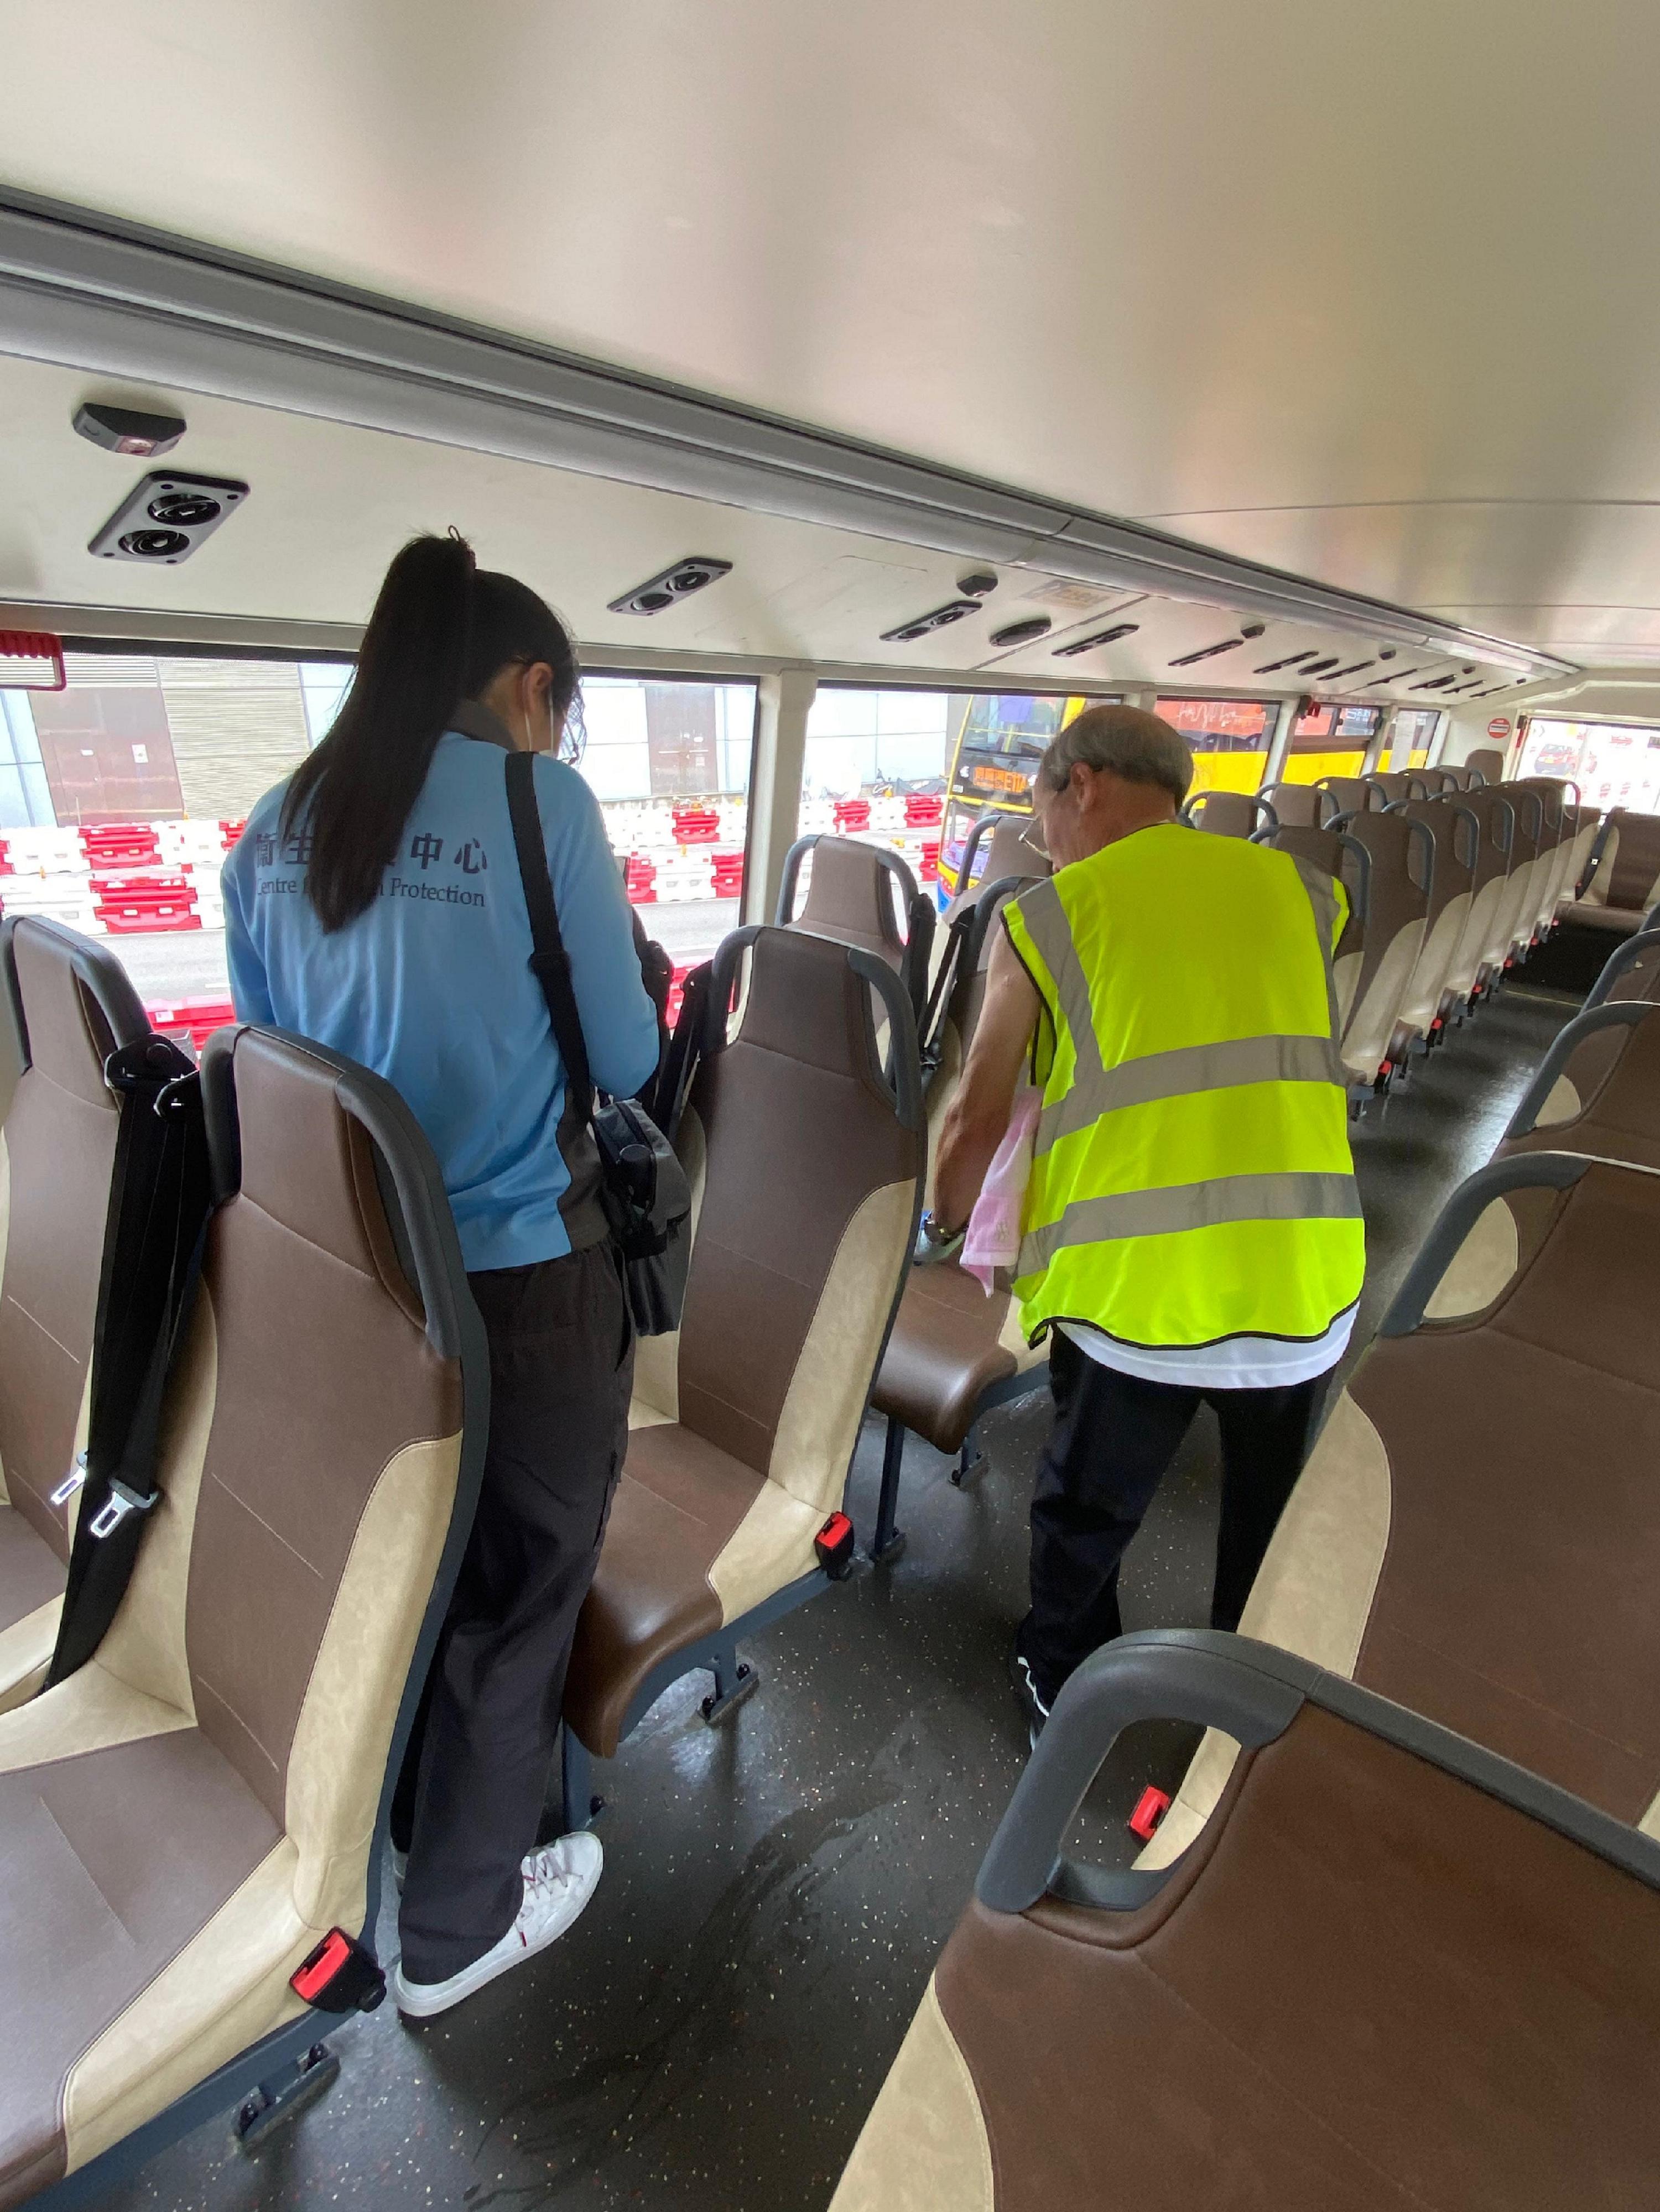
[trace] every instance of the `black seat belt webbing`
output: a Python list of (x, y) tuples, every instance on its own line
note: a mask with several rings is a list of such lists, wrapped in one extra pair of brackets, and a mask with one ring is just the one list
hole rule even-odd
[(156, 1490), (157, 1443), (167, 1382), (200, 1269), (210, 1200), (210, 1182), (198, 1079), (191, 1060), (164, 1040), (151, 1037), (111, 1055), (105, 1079), (122, 1098), (94, 1331), (84, 1476), (77, 1465), (53, 1497), (59, 1503), (82, 1492), (63, 1612), (47, 1686), (75, 1672), (95, 1650), (120, 1604)]

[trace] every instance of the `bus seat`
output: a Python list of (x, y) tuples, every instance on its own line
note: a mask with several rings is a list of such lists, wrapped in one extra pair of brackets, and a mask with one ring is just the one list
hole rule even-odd
[(51, 921), (30, 916), (9, 921), (0, 947), (0, 970), (10, 992), (25, 1060), (0, 1141), (0, 1712), (33, 1694), (44, 1679), (55, 1646), (75, 1510), (52, 1501), (85, 1443), (88, 1392), (119, 1121), (119, 1101), (103, 1079), (110, 1053), (153, 1034), (125, 969), (106, 949)]
[(1489, 777), (1470, 762), (1457, 766), (1443, 769), (1442, 774), (1452, 779), (1451, 788), (1466, 792), (1480, 787), (1497, 781), (1497, 777)]
[[(751, 981), (742, 1025), (731, 1042), (717, 1036), (701, 1061), (690, 1098), (706, 1148), (702, 1200), (676, 1358), (674, 1419), (633, 1431), (593, 1589), (580, 1619), (565, 1697), (566, 1739), (607, 1758), (662, 1688), (757, 1624), (823, 1584), (814, 1540), (841, 1504), (848, 1465), (913, 1248), (925, 1160), (920, 1074), (909, 1006), (889, 967), (867, 952), (777, 928), (736, 932), (717, 954), (712, 1003), (727, 1004), (737, 957), (751, 947)], [(873, 988), (882, 996), (895, 1040), (896, 1089), (885, 1078), (869, 1008)]]
[[(1660, 1848), (1450, 1733), (1282, 1653), (1206, 1632), (1123, 1637), (1089, 1659), (1059, 1697), (845, 2170), (830, 2212), (1187, 2212), (1225, 2203), (1231, 2212), (1378, 2212), (1379, 2207), (1459, 2206), (1465, 2212), (1555, 2212), (1565, 2204), (1645, 2202), (1660, 2158)], [(1199, 1722), (1237, 1731), (1251, 1747), (1205, 1836), (1172, 1871), (1120, 1874), (1066, 1856), (1069, 1820), (1119, 1733), (1141, 1720)]]
[(964, 904), (974, 899), (981, 887), (1007, 878), (1030, 878), (1050, 872), (1049, 861), (1030, 839), (1033, 826), (1031, 816), (998, 812), (983, 814), (976, 819), (965, 843), (958, 890), (945, 910), (944, 920), (947, 927)]
[[(210, 1224), (201, 1286), (170, 1381), (162, 1426), (163, 1489), (115, 1622), (82, 1669), (0, 1719), (0, 1834), (11, 1913), (0, 2042), (0, 2204), (14, 2205), (146, 2128), (149, 2148), (297, 2064), (328, 2027), (289, 1983), (332, 1928), (372, 1946), (390, 1789), (475, 1506), (488, 1415), (488, 1360), (435, 1162), (410, 1115), (387, 1085), (332, 1055), (267, 1031), (222, 1032), (204, 1054), (204, 1082), (219, 1206)], [(213, 2076), (208, 2103), (177, 2105)]]
[[(825, 834), (800, 838), (787, 854), (775, 921), (777, 925), (872, 952), (897, 973), (905, 985), (914, 1015), (920, 1018), (928, 989), (935, 925), (935, 905), (917, 886), (909, 869), (897, 854), (883, 847)], [(812, 866), (806, 900), (799, 915), (794, 912), (794, 898), (801, 863), (811, 854)], [(900, 934), (895, 911), (896, 891), (906, 921), (905, 934)]]
[(1359, 776), (1329, 775), (1319, 779), (1317, 787), (1326, 792), (1336, 801), (1338, 814), (1363, 814), (1370, 811), (1381, 811), (1385, 802), (1383, 795), (1372, 780)]
[(1385, 805), (1421, 800), (1429, 796), (1433, 787), (1430, 778), (1420, 771), (1374, 772), (1364, 780), (1381, 793)]
[(1660, 997), (1660, 915), (1652, 915), (1645, 920), (1645, 927), (1614, 948), (1583, 1005), (1586, 1012), (1604, 1003)]
[(1352, 1083), (1371, 1085), (1385, 1068), (1399, 1016), (1423, 949), (1434, 880), (1435, 848), (1432, 834), (1425, 823), (1399, 812), (1389, 811), (1340, 817), (1341, 830), (1365, 848), (1371, 859), (1364, 958), (1352, 1008), (1342, 1035), (1342, 1055)]
[[(889, 1422), (882, 1500), (874, 1549), (881, 1557), (893, 1547), (892, 1517), (904, 1431), (915, 1431), (940, 1451), (962, 1455), (955, 1480), (968, 1472), (970, 1437), (980, 1412), (1043, 1384), (1048, 1346), (1028, 1347), (1006, 1288), (994, 1287), (989, 1295), (952, 1261), (909, 1272), (872, 1396), (872, 1407)], [(933, 1164), (939, 1126), (955, 1090), (982, 1004), (998, 912), (1021, 884), (1007, 879), (983, 885), (980, 907), (964, 940), (958, 981), (941, 1024), (942, 1049), (927, 1094), (929, 1164), (925, 1204), (932, 1204)]]
[(1563, 919), (1620, 934), (1631, 934), (1639, 928), (1646, 914), (1660, 899), (1660, 817), (1617, 807), (1608, 813), (1599, 829), (1590, 858), (1593, 872), (1582, 893), (1566, 908)]
[[(1561, 1149), (1660, 1170), (1660, 1008), (1647, 995), (1633, 995), (1584, 1011), (1558, 1034), (1513, 1115), (1498, 1156), (1526, 1150)], [(1650, 939), (1648, 975), (1652, 985), (1660, 939)]]
[(1555, 927), (1559, 907), (1565, 893), (1577, 834), (1577, 805), (1568, 798), (1570, 787), (1559, 779), (1535, 779), (1546, 793), (1547, 821), (1549, 846), (1548, 865), (1542, 868), (1537, 890), (1535, 939), (1541, 943)]
[[(1241, 1617), (1240, 1633), (1297, 1653), (1456, 1730), (1649, 1834), (1660, 1837), (1660, 1619), (1651, 1598), (1660, 1565), (1660, 1496), (1651, 1478), (1660, 1425), (1660, 1176), (1630, 1167), (1542, 1150), (1496, 1161), (1466, 1181), (1448, 1202), (1351, 1382), (1337, 1398), (1277, 1528)], [(1237, 1745), (1207, 1737), (1140, 1864), (1168, 1864), (1197, 1833), (1225, 1788)]]
[(1278, 817), (1272, 803), (1263, 796), (1225, 790), (1208, 790), (1192, 795), (1181, 809), (1181, 818), (1190, 826), (1212, 833), (1250, 839), (1259, 828), (1274, 826)]
[(1506, 755), (1504, 748), (1487, 747), (1476, 749), (1467, 755), (1462, 764), (1463, 770), (1468, 775), (1479, 776), (1487, 786), (1497, 786), (1504, 778)]
[(1279, 824), (1286, 827), (1318, 829), (1325, 827), (1342, 810), (1333, 793), (1319, 786), (1277, 782), (1265, 787), (1260, 795), (1273, 806)]
[(1515, 836), (1515, 807), (1499, 787), (1477, 787), (1463, 793), (1457, 804), (1475, 817), (1480, 831), (1471, 900), (1464, 930), (1445, 978), (1445, 999), (1449, 1006), (1469, 1002), (1482, 982), (1487, 946), (1499, 927), (1499, 910), (1506, 894), (1511, 854)]
[(1340, 1032), (1347, 1024), (1354, 1005), (1365, 956), (1371, 860), (1369, 851), (1358, 841), (1332, 829), (1287, 823), (1282, 820), (1275, 830), (1259, 833), (1258, 839), (1343, 881), (1350, 910), (1333, 955), (1334, 983)]
[(1599, 809), (1582, 804), (1572, 808), (1573, 823), (1567, 859), (1558, 889), (1558, 920), (1565, 919), (1587, 874), (1591, 852), (1596, 843), (1602, 818)]
[(1408, 818), (1422, 823), (1435, 841), (1434, 867), (1423, 945), (1396, 1016), (1396, 1034), (1390, 1048), (1391, 1059), (1398, 1059), (1412, 1042), (1440, 1034), (1448, 975), (1464, 930), (1472, 898), (1480, 827), (1474, 815), (1444, 799), (1406, 800), (1399, 809)]
[(1505, 896), (1495, 909), (1492, 932), (1484, 953), (1484, 966), (1492, 981), (1497, 981), (1530, 945), (1535, 887), (1545, 834), (1545, 794), (1535, 786), (1511, 782), (1501, 787), (1515, 811), (1515, 827)]

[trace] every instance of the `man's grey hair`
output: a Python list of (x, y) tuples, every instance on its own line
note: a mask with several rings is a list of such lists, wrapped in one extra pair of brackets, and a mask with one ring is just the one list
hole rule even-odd
[(1110, 772), (1128, 782), (1160, 787), (1170, 793), (1178, 805), (1184, 800), (1194, 775), (1191, 751), (1186, 738), (1164, 720), (1150, 712), (1127, 705), (1108, 703), (1085, 710), (1049, 743), (1040, 768), (1039, 777), (1043, 787), (1057, 793), (1066, 786), (1073, 766), (1080, 762), (1093, 770)]

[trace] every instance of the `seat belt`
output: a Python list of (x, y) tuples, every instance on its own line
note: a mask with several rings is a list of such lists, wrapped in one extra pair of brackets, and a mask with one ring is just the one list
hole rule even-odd
[(212, 1194), (198, 1075), (191, 1059), (166, 1040), (153, 1036), (114, 1053), (106, 1063), (104, 1078), (121, 1104), (94, 1330), (86, 1449), (52, 1495), (52, 1504), (67, 1506), (78, 1490), (82, 1493), (58, 1633), (46, 1686), (70, 1675), (91, 1656), (113, 1619), (128, 1582), (149, 1510), (155, 1504), (157, 1444), (166, 1383), (200, 1272)]

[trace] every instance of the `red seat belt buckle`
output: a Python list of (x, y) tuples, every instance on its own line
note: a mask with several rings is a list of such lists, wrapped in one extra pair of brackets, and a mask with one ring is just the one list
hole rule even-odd
[(379, 2006), (386, 1994), (385, 1974), (374, 1955), (337, 1928), (332, 1929), (290, 1978), (290, 1986), (307, 2004), (326, 2013), (341, 2014), (353, 2011), (372, 2011)]
[(1152, 1838), (1171, 1802), (1169, 1795), (1150, 1785), (1143, 1792), (1128, 1820), (1128, 1825), (1131, 1832), (1145, 1841)]
[(854, 1542), (854, 1531), (850, 1519), (843, 1513), (837, 1512), (828, 1519), (814, 1540), (815, 1551), (820, 1564), (830, 1580), (843, 1580), (852, 1570)]

